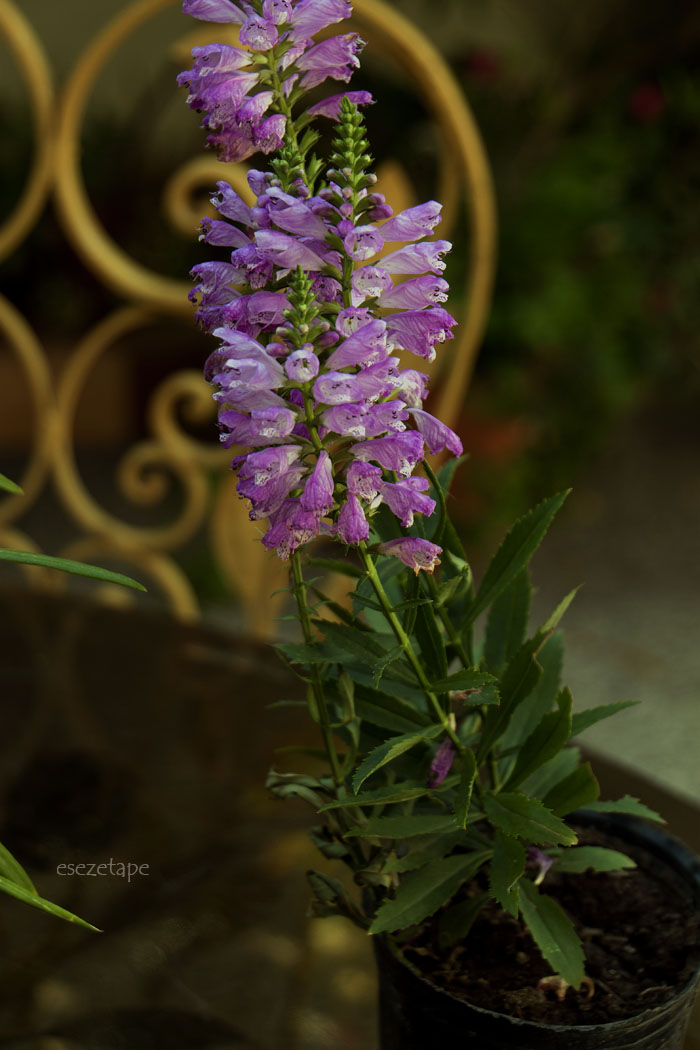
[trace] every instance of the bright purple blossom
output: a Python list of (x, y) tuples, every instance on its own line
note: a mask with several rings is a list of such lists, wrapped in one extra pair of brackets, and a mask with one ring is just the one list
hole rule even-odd
[(358, 543), (367, 540), (369, 536), (370, 528), (359, 500), (355, 494), (349, 493), (347, 500), (340, 509), (337, 522), (336, 534), (340, 541), (346, 544)]
[(276, 42), (279, 36), (275, 22), (259, 16), (252, 16), (242, 24), (239, 35), (240, 43), (254, 51), (265, 51), (270, 49)]
[(399, 519), (403, 527), (410, 527), (413, 523), (414, 512), (430, 516), (435, 508), (435, 501), (422, 493), (430, 486), (426, 478), (418, 477), (408, 477), (402, 481), (395, 483), (384, 482), (381, 486), (381, 498)]
[(380, 231), (372, 225), (360, 225), (353, 228), (351, 224), (351, 229), (343, 233), (345, 249), (350, 258), (356, 261), (364, 261), (376, 255), (383, 248), (384, 240)]
[(382, 471), (380, 467), (358, 460), (353, 460), (347, 469), (346, 476), (346, 483), (349, 492), (363, 499), (368, 502), (372, 502), (377, 496), (382, 483)]
[(442, 278), (426, 275), (406, 281), (392, 288), (389, 284), (389, 290), (382, 292), (378, 300), (378, 305), (383, 308), (418, 309), (438, 303), (446, 301), (449, 287), (446, 281)]
[(462, 443), (457, 434), (435, 417), (419, 408), (411, 407), (410, 413), (423, 437), (431, 455), (441, 452), (446, 448), (455, 456), (460, 456), (463, 451)]
[(533, 881), (536, 886), (541, 884), (552, 865), (553, 861), (551, 857), (536, 847), (527, 847), (526, 868), (532, 868), (537, 869), (537, 875)]
[(295, 382), (302, 383), (308, 383), (317, 376), (320, 364), (317, 356), (313, 351), (313, 347), (310, 343), (307, 347), (303, 347), (291, 353), (286, 359), (284, 368), (289, 379)]
[(441, 257), (453, 247), (449, 241), (429, 241), (416, 244), (408, 245), (382, 258), (382, 266), (390, 273), (420, 274), (429, 271), (440, 273), (444, 271), (446, 265)]
[(388, 220), (380, 227), (385, 242), (394, 241), (414, 241), (429, 234), (440, 221), (441, 203), (434, 201), (430, 201), (407, 209)]
[(457, 322), (447, 311), (440, 307), (421, 310), (415, 310), (389, 315), (386, 319), (387, 328), (396, 345), (430, 361), (434, 360), (436, 355), (435, 345), (453, 337), (450, 330)]
[(455, 753), (454, 745), (452, 741), (449, 737), (445, 737), (437, 748), (430, 766), (430, 774), (428, 786), (432, 788), (436, 787), (446, 779), (452, 765)]
[(364, 461), (373, 461), (388, 470), (394, 471), (404, 477), (411, 473), (414, 467), (423, 456), (423, 437), (416, 431), (411, 430), (384, 438), (377, 438), (373, 440), (353, 445), (350, 449), (351, 454)]
[(296, 61), (297, 67), (304, 72), (301, 85), (308, 90), (318, 85), (328, 78), (348, 82), (354, 69), (360, 66), (358, 54), (364, 46), (364, 42), (355, 32), (331, 37), (305, 51)]
[(300, 499), (300, 503), (304, 510), (317, 512), (321, 516), (329, 512), (333, 504), (334, 481), (330, 457), (327, 451), (323, 450), (319, 455), (312, 473), (309, 478)]
[(349, 373), (337, 371), (326, 371), (316, 381), (313, 388), (313, 395), (317, 404), (340, 405), (355, 401), (360, 401), (363, 396), (362, 389), (356, 376)]
[(402, 562), (414, 570), (416, 574), (422, 569), (428, 572), (432, 573), (440, 562), (439, 556), (442, 552), (442, 548), (424, 539), (417, 537), (404, 537), (386, 542), (379, 545), (380, 552), (398, 557)]
[(214, 22), (221, 22), (242, 23), (248, 16), (231, 0), (183, 0), (183, 13), (202, 20)]
[(374, 100), (370, 92), (366, 91), (352, 91), (331, 96), (311, 106), (307, 111), (308, 115), (316, 116), (320, 115), (325, 116), (337, 121), (340, 117), (340, 111), (342, 100), (346, 99), (358, 107), (373, 104)]

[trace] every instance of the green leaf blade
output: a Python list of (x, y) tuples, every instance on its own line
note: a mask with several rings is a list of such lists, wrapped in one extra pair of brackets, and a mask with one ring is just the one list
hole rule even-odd
[(380, 906), (370, 928), (370, 933), (392, 932), (421, 922), (432, 915), (452, 898), (464, 881), (474, 876), (487, 858), (489, 853), (453, 855), (433, 862), (407, 876), (399, 885), (395, 897)]
[(385, 741), (371, 752), (360, 765), (356, 771), (352, 782), (353, 790), (356, 795), (367, 778), (394, 759), (417, 745), (435, 737), (443, 731), (442, 726), (432, 726), (420, 732), (403, 734)]
[(554, 517), (568, 495), (568, 491), (555, 495), (544, 501), (517, 521), (507, 535), (488, 567), (468, 614), (468, 621), (473, 622), (480, 613), (490, 606), (501, 593), (527, 565), (546, 533)]
[(498, 794), (488, 793), (485, 798), (484, 808), (487, 816), (493, 825), (506, 834), (539, 845), (574, 845), (577, 841), (577, 836), (562, 820), (536, 799), (530, 798), (519, 792), (502, 792)]
[(575, 988), (579, 988), (585, 975), (583, 947), (571, 921), (558, 904), (550, 897), (542, 893), (528, 880), (521, 880), (520, 911), (523, 919), (543, 956), (555, 973), (560, 974), (568, 984)]
[(0, 548), (0, 561), (10, 562), (53, 569), (75, 575), (89, 578), (102, 582), (115, 584), (139, 591), (145, 592), (146, 588), (139, 582), (123, 574), (111, 571), (97, 566), (89, 565), (68, 559), (49, 556), (33, 553)]
[(518, 839), (499, 832), (495, 835), (493, 857), (489, 872), (489, 883), (491, 894), (508, 913), (517, 919), (519, 906), (519, 889), (518, 884), (525, 871), (526, 853), (524, 846)]

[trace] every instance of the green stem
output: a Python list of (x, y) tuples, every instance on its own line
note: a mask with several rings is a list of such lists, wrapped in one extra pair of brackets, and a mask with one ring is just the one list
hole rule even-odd
[(450, 724), (448, 717), (443, 710), (437, 696), (432, 690), (428, 679), (408, 636), (395, 612), (385, 591), (375, 565), (363, 541), (359, 545), (359, 554), (386, 620), (405, 654), (421, 687), (425, 693), (439, 721), (457, 749), (461, 753), (465, 750), (464, 746)]
[[(465, 669), (471, 668), (472, 663), (460, 637), (454, 626), (444, 605), (437, 606), (435, 603), (438, 596), (438, 585), (432, 576), (427, 576), (428, 591), (433, 599), (434, 606), (450, 640)], [(496, 761), (492, 753), (486, 758), (490, 777), (494, 790), (498, 790), (500, 783)], [(487, 715), (487, 710), (486, 706), (480, 706), (479, 711), (483, 725)]]
[[(331, 768), (333, 780), (337, 789), (344, 789), (344, 781), (329, 722), (328, 710), (320, 674), (317, 665), (312, 665), (310, 671), (312, 689), (320, 720), (320, 727), (324, 745)], [(314, 637), (307, 599), (306, 586), (303, 576), (299, 554), (296, 552), (292, 554), (291, 561), (294, 584), (293, 589), (303, 633), (306, 645), (314, 646)]]

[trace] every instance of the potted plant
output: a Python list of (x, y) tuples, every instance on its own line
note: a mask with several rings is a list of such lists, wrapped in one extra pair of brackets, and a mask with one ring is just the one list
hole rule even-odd
[[(427, 375), (399, 365), (398, 348), (431, 361), (456, 322), (447, 311), (443, 257), (450, 243), (426, 239), (439, 222), (440, 205), (433, 200), (395, 215), (377, 191), (360, 109), (373, 101), (367, 91), (345, 91), (308, 106), (307, 92), (329, 79), (349, 81), (363, 43), (353, 32), (314, 41), (315, 34), (351, 14), (347, 0), (184, 0), (185, 14), (239, 27), (239, 43), (195, 47), (193, 68), (180, 75), (222, 161), (241, 161), (259, 152), (270, 155), (268, 170), (247, 173), (255, 204), (251, 207), (223, 180), (213, 201), (221, 218), (203, 220), (201, 239), (224, 249), (220, 259), (195, 266), (197, 319), (218, 340), (204, 371), (215, 388), (222, 444), (243, 448), (232, 462), (253, 521), (268, 521), (261, 542), (288, 563), (302, 640), (277, 647), (306, 684), (306, 707), (319, 729), (329, 772), (318, 776), (272, 772), (267, 783), (277, 796), (303, 796), (320, 814), (311, 836), (323, 855), (350, 868), (354, 887), (324, 872), (309, 872), (314, 915), (345, 915), (378, 938), (383, 1048), (438, 1045), (444, 1037), (485, 1048), (544, 1046), (678, 1047), (698, 974), (698, 871), (692, 856), (638, 818), (661, 819), (634, 798), (600, 803), (596, 778), (569, 739), (627, 705), (616, 702), (573, 714), (571, 693), (559, 683), (561, 655), (557, 626), (573, 596), (571, 592), (533, 633), (528, 631), (529, 562), (567, 494), (550, 497), (515, 523), (477, 586), (447, 510), (449, 483), (463, 449), (456, 433), (425, 410)], [(305, 570), (343, 573), (355, 583), (349, 607), (332, 600)], [(317, 118), (336, 124), (329, 158), (316, 156)], [(656, 952), (638, 934), (645, 925), (652, 940), (662, 924), (674, 926), (671, 941)], [(425, 456), (453, 455), (437, 473)], [(663, 956), (666, 969), (650, 965), (649, 953)], [(385, 242), (401, 242), (399, 249), (380, 256)]]

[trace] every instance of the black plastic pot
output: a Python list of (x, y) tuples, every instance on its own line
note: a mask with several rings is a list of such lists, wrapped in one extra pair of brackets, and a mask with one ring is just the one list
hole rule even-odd
[[(604, 1024), (573, 1026), (546, 1025), (514, 1018), (471, 1005), (429, 982), (381, 936), (374, 939), (379, 973), (380, 1034), (382, 1050), (423, 1050), (434, 1047), (449, 1047), (453, 1050), (681, 1050), (688, 1019), (700, 982), (700, 965), (690, 981), (669, 1001), (630, 1018)], [(686, 901), (689, 909), (700, 910), (700, 862), (684, 845), (657, 827), (632, 818), (608, 814), (580, 813), (575, 815), (575, 823), (593, 825), (623, 841), (647, 851), (655, 874), (664, 872)]]

